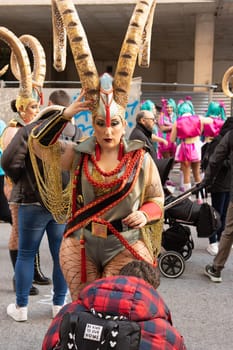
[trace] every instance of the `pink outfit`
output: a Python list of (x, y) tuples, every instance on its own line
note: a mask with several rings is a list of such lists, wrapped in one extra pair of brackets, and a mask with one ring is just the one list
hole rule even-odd
[[(159, 147), (159, 153), (161, 156), (162, 158), (162, 153), (166, 152), (170, 152), (173, 154), (175, 154), (176, 148), (176, 144), (170, 141), (170, 138), (171, 130), (167, 132), (165, 132), (159, 131), (159, 136), (167, 140), (168, 141), (168, 145), (164, 145), (163, 143), (159, 143), (158, 149)], [(175, 121), (172, 116), (166, 115), (163, 112), (160, 116), (159, 120), (158, 125), (170, 126), (172, 130), (172, 126), (174, 122)]]
[(213, 119), (213, 123), (211, 124), (205, 124), (204, 126), (203, 135), (206, 137), (214, 137), (218, 136), (219, 133), (221, 129), (223, 124), (224, 124), (224, 120), (218, 117), (210, 117)]
[(188, 138), (193, 138), (201, 135), (201, 121), (198, 115), (184, 115), (177, 118), (177, 137), (181, 142), (177, 149), (175, 156), (175, 161), (180, 162), (188, 161), (193, 162), (200, 161), (201, 157), (201, 149), (202, 143), (198, 137), (198, 140), (193, 143), (187, 143), (184, 141)]

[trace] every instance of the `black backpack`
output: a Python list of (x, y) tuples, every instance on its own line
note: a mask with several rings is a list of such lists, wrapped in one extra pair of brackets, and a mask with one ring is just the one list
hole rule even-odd
[(196, 227), (198, 237), (203, 238), (211, 236), (213, 233), (221, 227), (221, 220), (220, 215), (217, 211), (217, 210), (207, 203), (203, 203), (200, 207), (199, 216)]
[(140, 342), (140, 327), (138, 323), (129, 320), (122, 316), (116, 316), (104, 315), (91, 310), (92, 311), (87, 311), (67, 313), (63, 316), (60, 327), (59, 334), (60, 339), (54, 350), (107, 350), (111, 349), (118, 350), (138, 350)]

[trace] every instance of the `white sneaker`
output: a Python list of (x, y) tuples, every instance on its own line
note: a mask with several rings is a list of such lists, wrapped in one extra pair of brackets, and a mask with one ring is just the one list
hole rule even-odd
[(16, 321), (20, 322), (25, 321), (27, 321), (27, 307), (18, 307), (14, 304), (9, 304), (7, 308), (7, 314), (11, 317)]
[(214, 256), (218, 254), (218, 244), (217, 242), (215, 243), (209, 244), (206, 250), (207, 250), (207, 251), (210, 255)]
[(55, 317), (61, 309), (62, 309), (63, 305), (52, 305), (52, 318), (56, 318)]

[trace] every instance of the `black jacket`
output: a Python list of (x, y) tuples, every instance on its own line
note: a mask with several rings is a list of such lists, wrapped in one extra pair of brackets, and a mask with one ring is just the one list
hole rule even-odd
[(233, 130), (230, 130), (224, 135), (218, 145), (217, 145), (213, 154), (210, 158), (209, 163), (206, 169), (204, 178), (204, 182), (208, 185), (212, 185), (215, 183), (216, 179), (219, 179), (219, 175), (220, 169), (222, 172), (223, 166), (223, 165), (226, 159), (229, 158), (230, 168), (230, 174), (227, 170), (227, 167), (222, 173), (224, 177), (224, 173), (225, 171), (226, 180), (224, 181), (230, 181), (230, 185), (231, 199), (229, 200), (233, 201), (233, 165), (232, 167), (233, 161)]
[(41, 202), (40, 196), (37, 187), (36, 181), (32, 167), (28, 149), (28, 138), (32, 128), (39, 122), (35, 122), (20, 128), (7, 147), (4, 151), (2, 156), (1, 163), (6, 175), (10, 177), (14, 184), (13, 187), (10, 199), (10, 202), (21, 203), (26, 203), (28, 204), (37, 202)]
[(155, 162), (156, 164), (157, 156), (156, 151), (153, 144), (152, 139), (151, 141), (152, 132), (145, 128), (143, 124), (137, 123), (135, 127), (132, 131), (129, 137), (130, 140), (138, 139), (139, 140), (144, 141), (146, 145), (151, 156)]

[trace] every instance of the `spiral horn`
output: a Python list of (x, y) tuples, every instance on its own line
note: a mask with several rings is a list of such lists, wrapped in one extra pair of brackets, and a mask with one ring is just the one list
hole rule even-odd
[(20, 86), (19, 95), (23, 97), (23, 98), (27, 98), (31, 96), (32, 90), (32, 81), (30, 64), (28, 56), (26, 50), (24, 46), (16, 35), (12, 32), (6, 28), (1, 26), (0, 29), (0, 39), (2, 40), (9, 46), (16, 56), (18, 62), (20, 73)]
[(230, 85), (231, 79), (233, 82), (233, 66), (231, 66), (231, 67), (227, 69), (223, 76), (222, 81), (222, 89), (225, 95), (231, 98), (233, 98), (233, 94), (229, 87)]
[[(131, 18), (129, 25), (122, 47), (113, 81), (109, 75), (107, 74), (99, 78), (83, 27), (78, 16), (72, 0), (52, 0), (53, 11), (53, 15), (57, 14), (57, 21), (52, 21), (55, 26), (55, 32), (61, 30), (61, 24), (59, 21), (59, 15), (63, 21), (61, 21), (67, 32), (75, 63), (82, 85), (87, 91), (86, 96), (94, 101), (92, 108), (94, 114), (101, 111), (105, 112), (108, 120), (107, 124), (108, 126), (111, 114), (110, 108), (114, 113), (120, 106), (120, 115), (123, 115), (128, 102), (128, 95), (133, 74), (137, 58), (139, 57), (139, 63), (143, 66), (149, 66), (149, 55), (151, 31), (156, 3), (156, 0), (138, 0)], [(60, 34), (64, 39), (64, 31)], [(58, 38), (58, 32), (55, 37)]]
[(64, 71), (66, 64), (67, 39), (67, 35), (66, 30), (63, 24), (61, 15), (59, 11), (57, 6), (56, 1), (52, 1), (52, 13), (53, 35), (53, 65), (55, 69), (59, 72)]
[(136, 63), (137, 58), (139, 53), (142, 41), (144, 31), (149, 19), (152, 25), (152, 17), (150, 17), (150, 13), (154, 14), (156, 2), (155, 0), (143, 1), (137, 1), (135, 8), (130, 21), (129, 25), (122, 47), (118, 61), (113, 83), (114, 93), (114, 98), (116, 102), (125, 108), (127, 104), (128, 100), (128, 93), (130, 89), (130, 85), (134, 71)]
[(142, 36), (142, 41), (141, 46), (139, 50), (138, 59), (138, 64), (139, 66), (144, 68), (148, 68), (150, 64), (150, 60), (151, 42), (152, 29), (153, 23), (154, 15), (156, 4), (155, 0), (154, 3), (152, 5), (151, 10), (144, 29)]
[[(44, 83), (46, 72), (46, 59), (44, 50), (41, 44), (38, 40), (38, 39), (31, 35), (26, 34), (21, 36), (20, 35), (19, 39), (23, 44), (24, 46), (29, 48), (31, 51), (33, 55), (33, 64), (32, 79), (33, 85), (35, 85), (39, 87), (42, 87)], [(17, 80), (21, 80), (19, 69), (19, 65), (16, 57), (14, 53), (12, 51), (10, 60), (12, 72)]]
[[(72, 0), (52, 0), (54, 6), (56, 6), (59, 12), (62, 19), (62, 22), (66, 30), (74, 59), (75, 64), (82, 86), (86, 91), (86, 97), (94, 100), (93, 107), (98, 104), (99, 96), (99, 78), (98, 74), (87, 39), (85, 32)], [(61, 29), (59, 27), (57, 30)]]
[(0, 76), (4, 75), (8, 69), (9, 65), (8, 64), (4, 66), (0, 71)]

